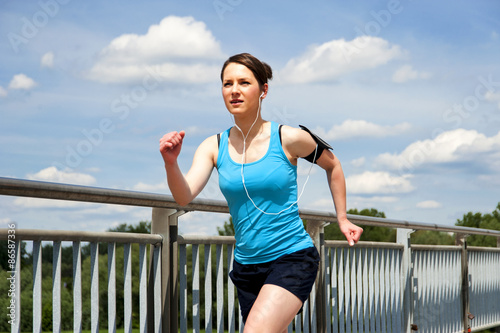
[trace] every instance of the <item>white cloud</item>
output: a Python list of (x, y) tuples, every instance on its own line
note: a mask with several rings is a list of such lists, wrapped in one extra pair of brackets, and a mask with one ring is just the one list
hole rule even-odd
[(391, 45), (385, 40), (377, 37), (367, 36), (361, 36), (351, 41), (347, 41), (343, 39), (333, 40), (320, 45), (312, 45), (305, 53), (298, 57), (290, 60), (282, 71), (281, 76), (285, 81), (297, 83), (301, 83), (330, 80), (335, 79), (343, 75), (356, 71), (373, 68), (383, 65), (394, 59), (401, 57), (403, 53), (398, 45)]
[(344, 121), (341, 125), (335, 125), (330, 130), (326, 131), (321, 128), (316, 129), (317, 134), (327, 140), (345, 140), (357, 137), (384, 137), (398, 135), (407, 131), (412, 127), (409, 123), (403, 123), (392, 126), (383, 126), (365, 121), (366, 120), (351, 120), (349, 119)]
[(421, 165), (431, 163), (440, 163), (474, 161), (481, 155), (480, 159), (484, 165), (490, 165), (492, 166), (500, 164), (500, 131), (496, 136), (488, 137), (474, 130), (457, 129), (450, 131), (444, 132), (433, 139), (429, 139), (412, 143), (399, 154), (383, 153), (376, 158), (376, 162), (394, 169), (405, 170), (412, 170)]
[(86, 208), (79, 211), (80, 214), (97, 215), (114, 215), (126, 213), (131, 215), (134, 211), (140, 209), (137, 207), (123, 205), (107, 204), (101, 205), (103, 204), (90, 204), (83, 207)]
[(195, 136), (208, 136), (212, 135), (218, 131), (218, 129), (214, 127), (202, 126), (198, 126), (194, 125), (186, 128), (185, 129), (186, 135)]
[(35, 198), (21, 197), (14, 200), (14, 204), (17, 206), (31, 208), (82, 208), (91, 205), (91, 203), (86, 203), (82, 202), (61, 200)]
[(366, 161), (366, 158), (364, 157), (360, 157), (360, 158), (352, 160), (351, 163), (352, 166), (356, 167), (360, 167), (364, 165)]
[[(205, 23), (198, 21), (191, 17), (185, 17), (167, 16), (159, 24), (151, 26), (145, 35), (131, 34), (124, 34), (112, 40), (110, 44), (102, 50), (96, 63), (88, 74), (88, 78), (104, 82), (135, 82), (143, 79), (148, 75), (154, 75), (158, 80), (184, 82), (206, 82), (215, 78), (219, 75), (221, 65), (219, 61), (225, 57), (220, 48), (220, 44), (206, 27)], [(217, 60), (217, 64), (212, 63)]]
[(156, 184), (148, 184), (141, 182), (137, 183), (139, 184), (134, 185), (133, 189), (137, 191), (148, 192), (155, 192), (159, 191), (163, 192), (169, 190), (167, 182), (166, 181)]
[(190, 234), (203, 235), (217, 235), (217, 227), (222, 227), (224, 223), (229, 220), (229, 215), (225, 214), (217, 214), (205, 212), (191, 212), (188, 214), (182, 215), (179, 219), (179, 234), (186, 235)]
[(358, 196), (354, 195), (348, 197), (348, 203), (350, 208), (373, 207), (381, 207), (390, 206), (394, 210), (394, 203), (399, 202), (400, 198), (396, 196)]
[(372, 204), (377, 203), (385, 204), (389, 203), (393, 203), (399, 201), (399, 198), (394, 196), (377, 196), (367, 197), (355, 196), (350, 198), (351, 200), (356, 202), (365, 204), (370, 203)]
[(414, 189), (410, 181), (411, 175), (394, 176), (387, 172), (381, 172), (383, 171), (375, 172), (367, 171), (361, 174), (350, 176), (346, 178), (347, 189), (349, 193), (360, 194), (383, 194), (406, 193), (413, 191)]
[(43, 55), (41, 59), (41, 65), (42, 67), (53, 68), (54, 64), (54, 56), (53, 52), (48, 52)]
[(10, 224), (15, 222), (13, 221), (9, 218), (0, 218), (0, 226), (8, 226), (6, 225)]
[(6, 97), (8, 94), (7, 90), (0, 86), (0, 98)]
[(403, 83), (411, 80), (422, 79), (427, 79), (431, 77), (431, 74), (428, 72), (420, 72), (413, 69), (411, 65), (405, 65), (401, 67), (393, 74), (392, 78), (393, 82), (399, 83)]
[[(371, 207), (378, 206), (386, 204), (391, 204), (400, 200), (395, 196), (358, 196), (354, 195), (348, 197), (348, 203), (350, 208), (358, 207)], [(331, 211), (334, 207), (333, 202), (331, 198), (323, 198), (325, 199), (320, 199), (310, 204), (308, 204), (306, 208), (313, 209)]]
[(38, 84), (31, 78), (30, 78), (24, 74), (20, 74), (14, 75), (14, 76), (9, 84), (8, 88), (11, 89), (18, 89), (29, 90), (35, 87)]
[(417, 209), (418, 208), (427, 209), (433, 209), (442, 207), (442, 204), (436, 201), (432, 200), (426, 200), (428, 201), (423, 201), (416, 204)]
[(487, 91), (484, 97), (487, 101), (494, 102), (498, 103), (498, 107), (500, 110), (500, 92)]
[(480, 184), (485, 184), (488, 186), (493, 186), (491, 185), (499, 186), (500, 189), (500, 177), (497, 176), (499, 175), (493, 174), (485, 174), (483, 175), (478, 175), (477, 180), (482, 183)]
[(28, 174), (26, 179), (44, 181), (62, 183), (70, 184), (89, 185), (93, 184), (97, 181), (93, 176), (86, 174), (67, 171), (59, 171), (56, 167), (52, 166), (44, 169), (34, 174)]

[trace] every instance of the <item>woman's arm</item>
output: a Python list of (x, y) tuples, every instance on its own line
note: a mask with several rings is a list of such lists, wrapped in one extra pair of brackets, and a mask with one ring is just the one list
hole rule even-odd
[(177, 203), (182, 206), (189, 204), (202, 190), (208, 181), (215, 164), (218, 149), (216, 136), (209, 137), (199, 146), (195, 153), (191, 167), (188, 173), (184, 176), (177, 162), (181, 150), (185, 131), (179, 132), (172, 132), (165, 135), (160, 139), (160, 152), (164, 160), (167, 177), (167, 181), (171, 192)]
[(345, 236), (351, 246), (358, 242), (361, 236), (363, 229), (353, 224), (347, 219), (346, 208), (346, 190), (345, 179), (340, 161), (336, 157), (331, 151), (325, 150), (318, 160), (317, 164), (326, 171), (327, 178), (329, 186), (333, 199), (337, 215), (337, 220), (341, 231)]
[[(332, 152), (325, 149), (321, 155), (317, 159), (317, 164), (326, 171), (327, 179), (337, 215), (338, 224), (341, 231), (345, 236), (351, 246), (358, 242), (361, 236), (363, 229), (353, 224), (347, 219), (346, 208), (346, 190), (345, 179), (340, 162)], [(316, 143), (309, 133), (303, 130), (290, 127), (284, 126), (282, 130), (282, 138), (285, 151), (293, 164), (298, 158), (307, 156), (316, 149)]]

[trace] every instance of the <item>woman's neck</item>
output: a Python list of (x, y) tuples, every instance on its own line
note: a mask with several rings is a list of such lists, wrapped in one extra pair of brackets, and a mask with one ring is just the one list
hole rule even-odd
[(249, 119), (251, 120), (245, 119), (246, 120), (240, 119), (235, 119), (236, 130), (235, 132), (240, 136), (242, 136), (242, 139), (245, 138), (248, 140), (257, 136), (261, 132), (266, 121), (259, 116), (257, 119)]

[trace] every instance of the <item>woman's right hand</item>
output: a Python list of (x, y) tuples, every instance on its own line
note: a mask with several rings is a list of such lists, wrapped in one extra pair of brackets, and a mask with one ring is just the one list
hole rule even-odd
[(166, 165), (170, 165), (175, 163), (179, 154), (181, 150), (183, 139), (185, 135), (185, 131), (178, 132), (174, 131), (166, 134), (160, 139), (159, 149), (164, 161)]

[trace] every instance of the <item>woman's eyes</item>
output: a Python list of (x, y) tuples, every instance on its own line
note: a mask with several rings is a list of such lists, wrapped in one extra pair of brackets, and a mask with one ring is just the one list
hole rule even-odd
[[(244, 81), (240, 83), (240, 85), (245, 86), (251, 85), (250, 84), (250, 82)], [(234, 84), (227, 82), (229, 83), (224, 83), (223, 87), (229, 87), (233, 85)]]

